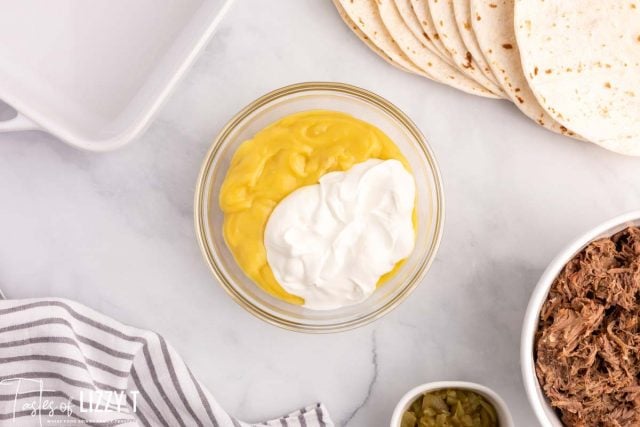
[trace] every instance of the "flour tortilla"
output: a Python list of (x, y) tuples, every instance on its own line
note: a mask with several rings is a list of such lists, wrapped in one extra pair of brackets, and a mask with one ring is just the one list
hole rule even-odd
[(475, 37), (471, 23), (470, 0), (452, 0), (455, 20), (458, 30), (467, 49), (472, 55), (481, 72), (504, 93), (503, 89), (488, 65)]
[(453, 59), (440, 39), (440, 37), (432, 20), (428, 7), (428, 0), (410, 0), (412, 10), (419, 22), (423, 30), (429, 37), (432, 41), (435, 48), (440, 52), (442, 56), (449, 58), (449, 63), (453, 64)]
[(636, 0), (564, 0), (560, 1), (528, 0), (517, 0), (515, 8), (515, 30), (525, 76), (532, 91), (543, 108), (560, 123), (590, 141), (621, 154), (640, 156), (640, 2)]
[(415, 64), (422, 68), (437, 81), (444, 83), (469, 93), (487, 97), (495, 97), (494, 95), (475, 82), (467, 78), (428, 49), (412, 34), (405, 24), (393, 0), (368, 0), (373, 8), (377, 5), (378, 11), (386, 28), (402, 50)]
[(513, 13), (515, 0), (471, 0), (471, 24), (481, 50), (493, 72), (506, 94), (524, 114), (542, 126), (555, 132), (578, 138), (574, 133), (548, 115), (540, 105), (529, 87), (524, 74), (520, 60), (520, 55), (513, 26), (514, 18)]
[(393, 0), (405, 24), (415, 37), (417, 39), (428, 49), (450, 65), (453, 65), (450, 58), (447, 54), (443, 54), (435, 45), (434, 41), (428, 33), (422, 27), (414, 11), (410, 0)]
[(407, 57), (393, 40), (384, 27), (381, 20), (375, 10), (375, 15), (370, 14), (357, 14), (353, 11), (350, 13), (342, 7), (342, 0), (334, 0), (334, 4), (346, 24), (371, 48), (389, 62), (403, 69), (422, 76), (428, 77), (422, 70), (413, 63)]
[(489, 90), (497, 96), (501, 96), (501, 89), (495, 84), (485, 77), (471, 53), (467, 49), (457, 28), (453, 7), (452, 0), (428, 0), (429, 10), (441, 40), (451, 55), (458, 69), (471, 78)]
[(353, 32), (375, 53), (385, 60), (390, 64), (403, 71), (411, 73), (414, 73), (414, 71), (408, 69), (399, 64), (398, 62), (394, 61), (386, 54), (374, 44), (371, 41), (358, 27), (349, 17), (342, 9), (340, 5), (336, 3), (336, 6), (342, 19)]
[[(376, 4), (376, 0), (360, 0), (352, 2), (348, 0), (333, 0), (344, 20), (350, 25), (355, 25), (357, 32), (364, 41), (376, 47), (378, 53), (382, 52), (388, 60), (427, 78), (441, 82), (445, 81), (449, 85), (479, 95), (492, 96), (472, 81), (455, 74), (456, 70), (449, 66), (434, 54), (428, 55), (428, 50), (417, 41), (406, 27), (396, 9), (395, 17), (417, 45), (415, 50), (421, 54), (416, 54), (412, 51), (406, 50), (412, 54), (414, 60), (420, 60), (418, 64), (406, 55), (384, 25)], [(453, 73), (445, 73), (447, 66)]]

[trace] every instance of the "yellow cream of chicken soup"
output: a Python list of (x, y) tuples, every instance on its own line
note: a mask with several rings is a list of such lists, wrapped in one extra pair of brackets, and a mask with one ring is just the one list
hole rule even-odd
[[(269, 263), (265, 243), (265, 230), (274, 209), (288, 196), (306, 187), (318, 185), (322, 178), (329, 179), (332, 172), (344, 172), (359, 164), (369, 165), (368, 169), (383, 169), (369, 160), (375, 159), (386, 164), (388, 170), (393, 170), (394, 164), (400, 164), (404, 172), (410, 173), (409, 164), (398, 148), (381, 130), (370, 124), (340, 112), (316, 110), (292, 114), (262, 129), (251, 139), (242, 143), (234, 154), (220, 192), (219, 203), (224, 215), (223, 233), (226, 243), (238, 264), (247, 276), (268, 293), (287, 302), (300, 305), (305, 303), (304, 299), (287, 291), (277, 280)], [(378, 286), (395, 274), (403, 261), (399, 261), (377, 281)], [(414, 228), (416, 214), (413, 202), (411, 206), (411, 221)], [(407, 186), (405, 178), (397, 182)], [(415, 191), (411, 178), (411, 191)]]

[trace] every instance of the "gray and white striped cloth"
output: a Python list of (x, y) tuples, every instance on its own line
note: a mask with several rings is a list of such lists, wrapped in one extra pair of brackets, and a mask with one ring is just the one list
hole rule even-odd
[(322, 403), (310, 406), (278, 419), (258, 424), (250, 424), (240, 421), (226, 413), (206, 389), (194, 377), (187, 366), (169, 344), (158, 334), (124, 325), (80, 304), (65, 299), (30, 299), (26, 300), (0, 300), (0, 425), (25, 426), (59, 425), (198, 426), (242, 427), (251, 426), (330, 427), (334, 425)]

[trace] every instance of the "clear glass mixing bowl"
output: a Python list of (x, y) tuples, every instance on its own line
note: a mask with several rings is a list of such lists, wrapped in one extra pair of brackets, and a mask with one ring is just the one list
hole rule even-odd
[[(195, 213), (196, 231), (203, 254), (213, 273), (225, 290), (243, 307), (256, 316), (270, 323), (288, 329), (303, 332), (336, 332), (358, 327), (384, 315), (406, 298), (423, 278), (435, 256), (442, 234), (444, 211), (443, 191), (440, 174), (432, 152), (424, 137), (412, 121), (396, 107), (386, 100), (370, 92), (350, 85), (335, 83), (311, 82), (284, 87), (259, 98), (241, 111), (222, 129), (205, 158), (198, 181), (195, 198)], [(360, 304), (330, 311), (316, 311), (284, 302), (266, 293), (246, 276), (236, 263), (224, 240), (222, 231), (223, 215), (218, 203), (219, 191), (234, 153), (241, 143), (251, 138), (264, 127), (292, 113), (315, 109), (330, 110), (344, 112), (377, 126), (393, 140), (409, 161), (416, 181), (418, 222), (415, 249), (399, 271), (369, 298)]]

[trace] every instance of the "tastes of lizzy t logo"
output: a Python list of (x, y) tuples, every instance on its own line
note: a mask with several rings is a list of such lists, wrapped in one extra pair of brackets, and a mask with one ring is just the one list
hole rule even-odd
[(44, 425), (53, 416), (64, 416), (76, 420), (78, 424), (82, 422), (90, 422), (91, 414), (110, 413), (135, 413), (137, 409), (137, 403), (138, 391), (132, 391), (80, 390), (77, 397), (72, 397), (61, 391), (45, 388), (44, 380), (28, 378), (6, 378), (0, 381), (0, 395), (7, 398), (0, 401), (0, 414), (11, 416), (14, 421), (18, 418), (30, 416), (37, 417), (40, 426)]

